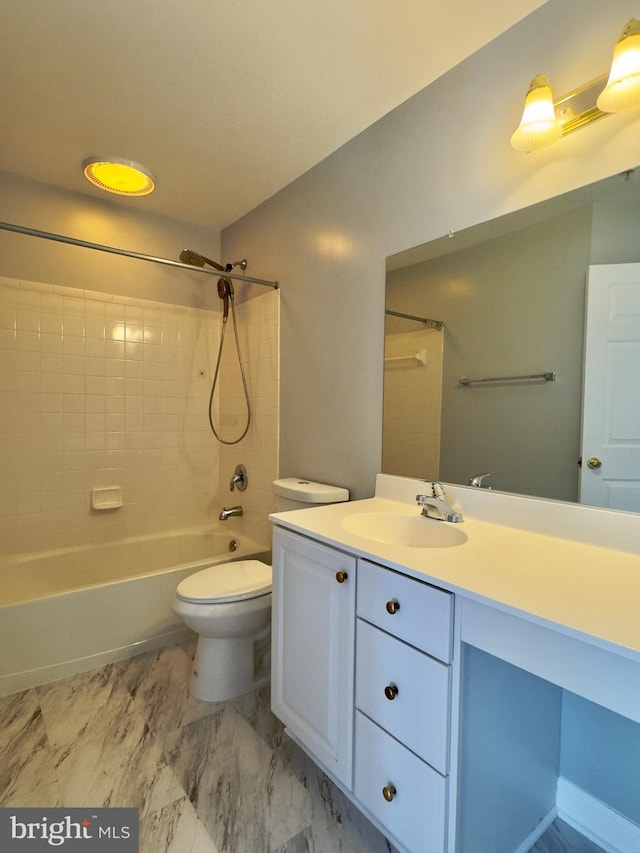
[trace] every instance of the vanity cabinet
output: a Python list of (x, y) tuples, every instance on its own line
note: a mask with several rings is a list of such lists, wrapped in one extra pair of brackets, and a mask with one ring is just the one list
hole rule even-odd
[(350, 790), (353, 776), (353, 719), (356, 562), (355, 557), (280, 528), (275, 528), (273, 541), (272, 666), (272, 710), (284, 723), (289, 733), (337, 780)]
[(444, 853), (446, 838), (450, 726), (453, 594), (282, 528), (275, 527), (273, 545), (273, 631), (272, 710), (286, 725), (288, 733), (328, 772), (404, 853)]

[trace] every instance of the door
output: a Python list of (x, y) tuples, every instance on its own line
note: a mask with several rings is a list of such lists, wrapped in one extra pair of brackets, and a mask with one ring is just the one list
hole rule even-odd
[(585, 369), (584, 373), (580, 489), (580, 503), (640, 512), (640, 263), (591, 266), (588, 274), (585, 346)]

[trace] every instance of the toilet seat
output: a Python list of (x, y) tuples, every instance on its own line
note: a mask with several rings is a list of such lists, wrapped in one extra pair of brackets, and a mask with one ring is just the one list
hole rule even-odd
[(272, 586), (272, 567), (257, 560), (247, 560), (225, 563), (211, 566), (187, 577), (178, 584), (176, 591), (177, 597), (185, 601), (199, 604), (239, 601), (257, 597), (270, 593)]

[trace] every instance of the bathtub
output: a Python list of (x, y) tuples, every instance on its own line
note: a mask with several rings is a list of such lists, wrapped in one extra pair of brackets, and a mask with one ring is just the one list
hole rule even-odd
[(270, 553), (263, 547), (242, 537), (220, 532), (188, 531), (124, 541), (6, 558), (0, 561), (0, 696), (59, 679), (193, 636), (169, 608), (177, 584), (187, 575), (211, 565), (232, 560), (254, 558), (270, 562)]

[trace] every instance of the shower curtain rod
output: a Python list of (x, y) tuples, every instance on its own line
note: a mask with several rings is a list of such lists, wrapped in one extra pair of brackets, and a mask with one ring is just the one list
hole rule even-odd
[(26, 235), (68, 244), (136, 259), (170, 266), (215, 276), (218, 278), (222, 277), (270, 287), (277, 290), (279, 286), (277, 281), (270, 281), (229, 272), (222, 273), (218, 271), (195, 266), (170, 259), (153, 256), (90, 242), (57, 234), (8, 223), (0, 222), (0, 229)]
[(394, 311), (389, 309), (385, 309), (385, 314), (386, 314), (402, 318), (421, 322), (438, 330), (444, 329), (444, 322), (412, 315)]

